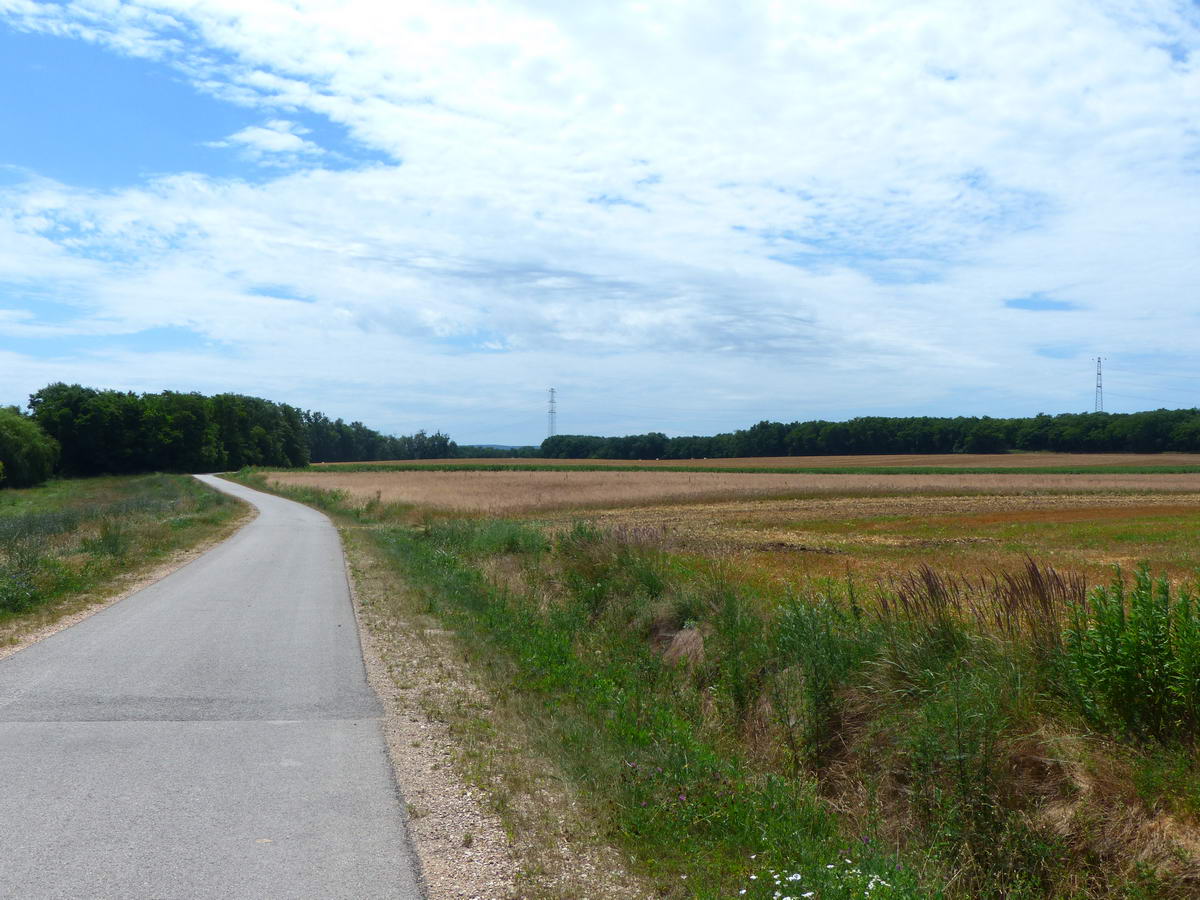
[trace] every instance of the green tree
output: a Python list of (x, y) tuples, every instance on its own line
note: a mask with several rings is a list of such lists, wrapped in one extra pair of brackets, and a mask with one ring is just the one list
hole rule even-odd
[(0, 408), (0, 482), (6, 487), (25, 487), (41, 483), (52, 475), (59, 455), (59, 447), (56, 441), (44, 432), (31, 418), (21, 415), (15, 407)]

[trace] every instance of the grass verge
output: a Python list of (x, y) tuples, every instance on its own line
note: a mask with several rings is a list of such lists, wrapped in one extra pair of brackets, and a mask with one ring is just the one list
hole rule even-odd
[(47, 628), (118, 591), (183, 551), (214, 541), (230, 532), (246, 506), (186, 475), (147, 475), (53, 481), (41, 487), (0, 491), (0, 644), (17, 644), (32, 632)]

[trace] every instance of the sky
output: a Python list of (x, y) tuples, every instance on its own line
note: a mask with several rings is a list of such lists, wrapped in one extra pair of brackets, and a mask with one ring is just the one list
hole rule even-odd
[(0, 403), (18, 403), (54, 380), (122, 390), (235, 391), (315, 409), (391, 433), (443, 430), (460, 443), (535, 444), (547, 435), (547, 389), (557, 389), (559, 433), (711, 434), (767, 420), (844, 419), (861, 415), (1027, 415), (1092, 410), (1097, 356), (1102, 357), (1107, 411), (1200, 406), (1200, 5), (1194, 0), (802, 0), (493, 0), (144, 0), (0, 1)]

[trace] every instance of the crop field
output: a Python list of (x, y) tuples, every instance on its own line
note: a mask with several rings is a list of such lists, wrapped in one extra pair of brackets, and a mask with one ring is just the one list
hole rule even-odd
[(608, 527), (650, 529), (675, 550), (739, 559), (744, 570), (783, 579), (857, 574), (878, 578), (925, 562), (963, 575), (1019, 565), (1026, 555), (1082, 571), (1093, 581), (1105, 581), (1116, 564), (1128, 568), (1142, 560), (1177, 578), (1200, 570), (1200, 475), (1093, 474), (1053, 475), (1017, 470), (1009, 474), (862, 475), (858, 474), (774, 475), (616, 471), (470, 471), (272, 472), (268, 477), (275, 486), (343, 491), (350, 504), (395, 504), (453, 513), (524, 516), (565, 523), (582, 514)]
[(1022, 471), (1000, 474), (964, 474), (952, 473), (908, 474), (806, 473), (800, 474), (625, 471), (619, 468), (601, 471), (476, 470), (448, 471), (409, 470), (343, 471), (333, 469), (272, 472), (269, 479), (275, 484), (341, 490), (364, 501), (376, 497), (379, 502), (408, 504), (447, 510), (496, 514), (521, 513), (555, 509), (583, 508), (755, 498), (820, 497), (887, 495), (1004, 495), (1102, 493), (1200, 494), (1200, 474), (1050, 474)]
[(897, 454), (804, 456), (736, 458), (637, 460), (518, 458), (459, 458), (440, 460), (403, 460), (372, 463), (319, 463), (318, 468), (389, 467), (420, 467), (439, 464), (460, 467), (475, 467), (503, 465), (638, 468), (648, 467), (661, 468), (684, 467), (717, 468), (882, 468), (905, 467), (990, 468), (1159, 467), (1200, 467), (1200, 454), (1177, 453), (1037, 453), (978, 454)]

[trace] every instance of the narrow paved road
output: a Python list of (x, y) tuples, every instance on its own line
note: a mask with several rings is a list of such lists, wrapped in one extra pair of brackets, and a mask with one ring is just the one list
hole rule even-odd
[(0, 663), (0, 896), (24, 898), (256, 898), (420, 898), (415, 869), (378, 719), (380, 708), (367, 684), (336, 531), (324, 516), (306, 507), (205, 476), (202, 480), (254, 503), (261, 515), (229, 540), (162, 581)]

